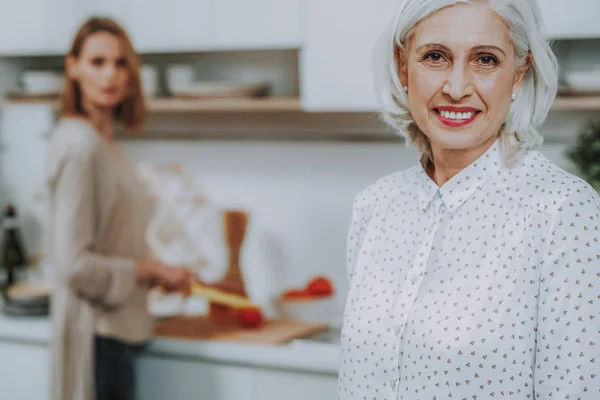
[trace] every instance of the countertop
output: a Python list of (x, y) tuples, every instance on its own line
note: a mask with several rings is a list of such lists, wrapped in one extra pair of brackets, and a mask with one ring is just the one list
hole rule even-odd
[[(200, 362), (228, 364), (283, 369), (330, 375), (337, 375), (339, 359), (339, 331), (333, 330), (328, 332), (304, 339), (295, 340), (285, 345), (278, 346), (249, 344), (237, 342), (212, 342), (192, 340), (153, 338), (148, 344), (145, 351), (145, 355), (196, 360)], [(41, 345), (47, 345), (50, 339), (51, 323), (49, 317), (11, 317), (0, 314), (0, 340)]]

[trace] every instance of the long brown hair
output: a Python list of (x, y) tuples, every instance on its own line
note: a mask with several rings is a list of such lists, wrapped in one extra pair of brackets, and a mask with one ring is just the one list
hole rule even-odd
[[(124, 48), (125, 58), (130, 74), (129, 86), (126, 98), (116, 107), (114, 116), (116, 120), (124, 125), (126, 129), (136, 131), (141, 128), (145, 120), (146, 112), (140, 77), (140, 69), (138, 56), (125, 30), (116, 22), (110, 18), (100, 17), (91, 17), (81, 25), (74, 39), (70, 50), (67, 56), (79, 57), (85, 41), (90, 35), (100, 32), (107, 32), (119, 38)], [(62, 94), (61, 105), (61, 111), (64, 116), (87, 116), (83, 108), (80, 84), (67, 76), (65, 80), (65, 86)]]

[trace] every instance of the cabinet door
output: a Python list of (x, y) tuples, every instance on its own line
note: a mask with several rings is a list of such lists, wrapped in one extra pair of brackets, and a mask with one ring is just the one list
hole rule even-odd
[(253, 400), (277, 400), (281, 399), (290, 400), (329, 400), (337, 398), (338, 378), (334, 375), (330, 375), (270, 370), (255, 370), (253, 373)]
[(128, 0), (86, 0), (87, 2), (85, 13), (85, 18), (92, 16), (108, 17), (113, 19), (121, 25), (127, 30), (129, 27), (129, 20), (131, 8)]
[(239, 49), (248, 48), (294, 48), (299, 47), (302, 41), (300, 29), (300, 0), (218, 0), (214, 2), (215, 42), (218, 47)]
[(62, 55), (66, 54), (70, 48), (75, 35), (79, 27), (84, 21), (89, 0), (53, 0), (47, 2), (47, 9), (45, 19), (46, 23), (45, 32), (45, 49), (44, 53)]
[(46, 0), (22, 0), (18, 1), (4, 1), (0, 2), (0, 55), (14, 55), (29, 54), (38, 51), (44, 47), (45, 25), (46, 20), (45, 11)]
[(205, 399), (216, 400), (253, 400), (249, 389), (252, 385), (252, 378), (249, 370), (244, 368), (230, 365), (222, 365), (175, 359), (147, 355), (139, 358), (136, 365), (137, 383), (137, 398), (145, 400), (162, 400), (166, 399), (189, 400)]
[(127, 28), (128, 1), (118, 0), (21, 0), (17, 2), (0, 1), (0, 55), (64, 55), (68, 50), (80, 25), (90, 16), (94, 15), (111, 16)]
[(550, 38), (555, 39), (573, 39), (600, 38), (600, 24), (598, 24), (598, 17), (600, 14), (600, 2), (596, 0), (539, 0), (542, 11), (544, 22), (546, 24)]
[(166, 52), (189, 51), (200, 51), (209, 49), (214, 42), (213, 35), (212, 0), (172, 0), (168, 1), (162, 0), (130, 0), (129, 25), (131, 36), (137, 51), (144, 52)]
[(372, 63), (374, 46), (385, 28), (401, 5), (402, 0), (380, 0), (376, 2), (337, 0), (306, 0), (306, 40), (301, 59), (302, 89), (302, 103), (304, 108), (311, 111), (372, 111), (378, 108), (374, 91)]
[(33, 344), (25, 344), (21, 343), (0, 341), (0, 383), (1, 393), (0, 397), (4, 400), (16, 400), (25, 399), (46, 400), (50, 400), (50, 368), (49, 349), (45, 346)]

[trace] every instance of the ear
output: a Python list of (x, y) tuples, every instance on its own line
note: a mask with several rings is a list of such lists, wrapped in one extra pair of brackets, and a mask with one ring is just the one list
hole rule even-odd
[(399, 47), (400, 46), (395, 46), (394, 51), (394, 55), (396, 63), (397, 70), (402, 86), (404, 87), (408, 86), (408, 80), (407, 61), (406, 52)]
[(79, 75), (79, 70), (78, 61), (76, 57), (72, 55), (68, 55), (65, 59), (65, 69), (66, 75), (69, 79), (76, 80), (78, 79)]
[(517, 69), (513, 85), (513, 93), (517, 93), (520, 89), (526, 74), (531, 67), (531, 53), (528, 53), (524, 65)]

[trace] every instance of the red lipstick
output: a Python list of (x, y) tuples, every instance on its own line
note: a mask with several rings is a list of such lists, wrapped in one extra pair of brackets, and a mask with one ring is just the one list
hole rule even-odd
[[(475, 120), (481, 112), (481, 111), (475, 108), (463, 106), (464, 107), (450, 106), (442, 106), (434, 109), (435, 113), (438, 118), (444, 125), (452, 127), (460, 127), (465, 126), (469, 124)], [(462, 116), (465, 118), (456, 118), (456, 114), (467, 114)], [(454, 113), (454, 118), (451, 118), (451, 113)]]

